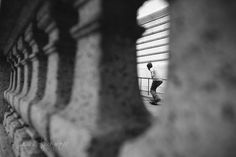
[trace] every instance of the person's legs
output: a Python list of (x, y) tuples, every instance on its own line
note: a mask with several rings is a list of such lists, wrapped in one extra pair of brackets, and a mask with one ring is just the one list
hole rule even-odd
[(153, 81), (152, 84), (150, 91), (150, 92), (152, 95), (155, 102), (159, 102), (161, 100), (159, 96), (157, 95), (156, 90), (157, 87), (161, 85), (160, 84), (163, 82), (161, 81)]

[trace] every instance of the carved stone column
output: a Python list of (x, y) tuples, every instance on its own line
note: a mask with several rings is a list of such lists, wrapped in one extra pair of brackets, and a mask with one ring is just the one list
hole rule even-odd
[(14, 91), (10, 96), (9, 102), (12, 107), (14, 108), (14, 104), (13, 103), (15, 98), (21, 91), (23, 87), (24, 81), (24, 69), (22, 63), (24, 54), (23, 56), (23, 47), (22, 38), (19, 38), (17, 42), (17, 46), (14, 52), (14, 49), (13, 52), (17, 58), (18, 59), (16, 67), (17, 67), (17, 78), (16, 87)]
[(15, 96), (13, 103), (14, 107), (19, 114), (20, 112), (20, 102), (19, 104), (20, 99), (24, 97), (27, 93), (28, 91), (31, 78), (32, 74), (32, 66), (29, 60), (29, 56), (31, 52), (31, 50), (27, 44), (24, 40), (25, 39), (22, 39), (22, 43), (23, 51), (22, 51), (24, 55), (22, 62), (24, 74), (24, 76), (23, 80), (24, 80), (22, 88), (19, 94)]
[[(8, 113), (7, 111), (4, 115), (4, 121), (3, 123), (5, 127), (7, 132), (8, 132), (9, 120), (10, 122), (12, 118), (7, 118), (10, 116), (14, 113), (14, 112), (10, 104), (9, 105), (10, 96), (12, 95), (16, 88), (17, 76), (17, 69), (16, 65), (17, 61), (17, 58), (13, 52), (15, 48), (15, 47), (11, 50), (9, 55), (10, 55), (12, 61), (11, 63), (13, 71), (12, 78), (11, 89), (6, 93), (5, 97), (5, 101), (8, 106)], [(15, 119), (15, 116), (14, 117)]]
[(47, 44), (48, 40), (47, 36), (42, 30), (38, 29), (35, 21), (33, 21), (27, 28), (25, 34), (25, 39), (31, 48), (32, 51), (29, 57), (31, 62), (32, 62), (32, 76), (31, 78), (29, 90), (26, 96), (20, 100), (20, 113), (25, 122), (29, 124), (29, 114), (30, 106), (39, 102), (42, 98), (44, 94), (45, 90), (46, 83), (47, 63), (47, 57), (43, 51), (42, 48)]
[(48, 124), (50, 115), (58, 110), (63, 109), (69, 102), (71, 95), (72, 84), (74, 67), (75, 49), (75, 42), (72, 38), (69, 32), (69, 28), (76, 23), (77, 19), (77, 12), (73, 11), (73, 8), (68, 6), (60, 1), (57, 2), (45, 3), (43, 7), (39, 11), (37, 18), (38, 25), (39, 29), (44, 30), (49, 37), (48, 43), (43, 49), (48, 57), (48, 61), (46, 82), (45, 93), (42, 99), (37, 103), (32, 105), (29, 112), (30, 114), (30, 121), (32, 125), (46, 141), (49, 139), (49, 135)]
[(14, 76), (16, 71), (15, 70), (14, 64), (14, 60), (12, 56), (12, 51), (10, 51), (8, 55), (7, 60), (10, 65), (11, 69), (10, 78), (9, 88), (8, 89), (4, 91), (4, 102), (6, 106), (7, 104), (8, 110), (4, 115), (3, 125), (5, 126), (6, 124), (6, 120), (7, 116), (8, 116), (13, 113), (12, 112), (10, 109), (10, 107), (7, 101), (8, 96), (11, 91), (14, 87), (13, 88)]
[(12, 54), (12, 61), (13, 59), (12, 65), (14, 69), (13, 77), (12, 84), (12, 88), (11, 89), (6, 96), (6, 100), (8, 104), (10, 102), (9, 99), (10, 101), (10, 96), (14, 91), (16, 87), (17, 77), (17, 66), (16, 68), (17, 62), (17, 57), (15, 55), (14, 51), (17, 51), (15, 49), (17, 48), (13, 47), (11, 52)]
[[(32, 32), (28, 33), (31, 29), (31, 24), (27, 29), (26, 31), (24, 40), (20, 40), (18, 47), (24, 55), (23, 59), (21, 61), (22, 65), (24, 65), (24, 82), (21, 91), (17, 94), (15, 94), (14, 99), (14, 106), (17, 112), (13, 112), (8, 116), (6, 118), (5, 122), (6, 130), (9, 136), (12, 143), (12, 147), (14, 152), (16, 156), (22, 156), (27, 157), (38, 156), (43, 157), (46, 155), (45, 154), (40, 147), (41, 143), (41, 142), (35, 132), (35, 131), (28, 127), (19, 115), (26, 117), (28, 116), (24, 115), (20, 112), (21, 107), (20, 104), (21, 100), (25, 100), (25, 99), (30, 91), (31, 88), (36, 86), (30, 86), (33, 81), (31, 82), (29, 81), (34, 79), (30, 73), (32, 73), (33, 74), (31, 69), (31, 65), (33, 64), (33, 68), (34, 66), (36, 70), (36, 76), (40, 76), (38, 74), (39, 64), (34, 64), (33, 62), (34, 57), (35, 59), (35, 54), (39, 52), (33, 40), (32, 39)], [(45, 74), (40, 70), (42, 73), (41, 75)], [(32, 60), (31, 60), (29, 59), (33, 58)], [(40, 77), (38, 78), (36, 79), (40, 79)], [(26, 40), (27, 42), (23, 41)]]
[(140, 98), (137, 78), (136, 61), (136, 39), (141, 36), (143, 29), (137, 25), (136, 16), (136, 11), (143, 1), (107, 0), (91, 0), (89, 1), (76, 1), (74, 5), (78, 9), (79, 17), (78, 24), (71, 31), (77, 42), (75, 73), (71, 100), (68, 106), (62, 111), (51, 115), (49, 128), (51, 141), (55, 144), (62, 143), (62, 146), (57, 149), (58, 153), (62, 156), (90, 156), (116, 156), (123, 142), (139, 135), (149, 126), (149, 115)]

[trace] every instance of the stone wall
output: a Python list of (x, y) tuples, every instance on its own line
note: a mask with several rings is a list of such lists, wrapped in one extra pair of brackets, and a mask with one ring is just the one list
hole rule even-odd
[(13, 31), (10, 42), (5, 46), (5, 53), (11, 69), (10, 82), (8, 89), (3, 93), (5, 100), (4, 105), (8, 106), (4, 116), (3, 124), (11, 142), (13, 150), (16, 156), (24, 157), (43, 156), (52, 157), (56, 156), (65, 157), (105, 157), (109, 156), (132, 157), (152, 157), (156, 156), (161, 157), (193, 156), (200, 157), (235, 157), (236, 153), (234, 148), (236, 143), (235, 126), (235, 102), (234, 97), (236, 93), (235, 82), (235, 37), (234, 28), (235, 8), (236, 2), (231, 1), (225, 2), (218, 0), (195, 0), (170, 1), (171, 29), (169, 79), (166, 100), (168, 105), (163, 106), (163, 112), (157, 119), (153, 120), (143, 104), (139, 94), (136, 65), (136, 41), (145, 30), (137, 24), (136, 15), (137, 9), (143, 4), (143, 0), (89, 0), (85, 1), (73, 0), (68, 1), (58, 0), (45, 1), (35, 0), (28, 3), (19, 16), (21, 22)]

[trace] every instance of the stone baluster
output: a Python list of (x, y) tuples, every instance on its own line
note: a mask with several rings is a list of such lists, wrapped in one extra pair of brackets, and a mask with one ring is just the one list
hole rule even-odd
[(17, 63), (17, 78), (16, 87), (14, 91), (10, 96), (9, 102), (12, 107), (14, 108), (14, 104), (13, 103), (15, 98), (21, 91), (23, 87), (24, 81), (24, 71), (22, 63), (24, 55), (23, 54), (23, 47), (22, 38), (19, 38), (17, 42), (17, 46), (15, 50), (15, 51), (12, 52), (15, 53), (16, 56), (18, 60)]
[[(16, 156), (22, 156), (26, 157), (39, 156), (45, 157), (45, 153), (41, 150), (40, 145), (40, 141), (36, 141), (38, 137), (36, 133), (34, 133), (35, 131), (28, 127), (22, 119), (18, 115), (18, 113), (13, 113), (11, 116), (7, 117), (6, 124), (6, 129), (9, 135), (10, 139), (12, 143), (13, 150)], [(24, 36), (25, 36), (24, 40), (22, 40), (23, 47), (22, 52), (24, 54), (24, 58), (25, 59), (20, 62), (24, 65), (24, 82), (21, 93), (20, 93), (14, 97), (14, 106), (15, 108), (20, 114), (22, 117), (20, 102), (26, 98), (30, 91), (30, 86), (31, 88), (31, 92), (33, 86), (31, 87), (32, 82), (34, 82), (33, 79), (35, 76), (32, 70), (31, 66), (38, 70), (34, 71), (35, 72), (37, 72), (37, 77), (38, 75), (39, 64), (34, 64), (36, 53), (38, 53), (38, 49), (35, 45), (34, 41), (32, 41), (32, 25), (28, 26), (26, 31)]]
[(12, 66), (14, 69), (12, 84), (12, 88), (11, 89), (6, 96), (6, 102), (8, 103), (9, 107), (9, 112), (5, 113), (4, 118), (4, 125), (7, 133), (9, 133), (9, 124), (12, 120), (17, 118), (17, 116), (15, 114), (14, 110), (13, 110), (11, 105), (10, 104), (10, 99), (16, 88), (17, 84), (16, 85), (17, 79), (17, 69), (18, 71), (17, 67), (18, 59), (16, 56), (16, 48), (15, 45), (12, 49), (11, 53), (12, 61)]
[(12, 86), (11, 90), (8, 92), (6, 99), (7, 103), (10, 103), (10, 101), (9, 101), (11, 96), (14, 91), (15, 91), (16, 87), (17, 83), (16, 85), (17, 79), (17, 69), (18, 71), (16, 64), (17, 66), (17, 60), (19, 59), (17, 59), (15, 51), (16, 51), (16, 47), (14, 46), (12, 49), (12, 56), (13, 64), (12, 65), (14, 69), (13, 77)]
[(15, 112), (14, 113), (15, 109), (13, 102), (17, 95), (19, 95), (22, 89), (24, 81), (24, 71), (22, 63), (23, 59), (23, 52), (22, 54), (23, 47), (22, 42), (22, 38), (19, 38), (18, 42), (17, 40), (17, 44), (14, 48), (13, 46), (13, 53), (16, 57), (17, 60), (15, 65), (17, 69), (16, 71), (15, 86), (14, 90), (9, 94), (9, 103), (13, 109), (12, 112), (12, 114), (8, 117), (7, 118), (5, 122), (6, 128), (5, 127), (7, 134), (8, 132), (11, 141), (13, 142), (14, 140), (14, 134), (15, 130), (16, 130), (22, 127), (22, 126), (18, 119), (19, 119), (19, 114)]
[(48, 36), (41, 30), (37, 28), (36, 21), (35, 21), (31, 24), (30, 24), (26, 30), (25, 35), (25, 39), (32, 49), (32, 52), (29, 57), (32, 63), (32, 76), (31, 78), (29, 90), (26, 96), (20, 100), (20, 112), (21, 116), (28, 125), (29, 123), (29, 114), (30, 106), (34, 104), (37, 104), (42, 98), (44, 94), (45, 90), (46, 83), (47, 65), (47, 57), (43, 51), (42, 49), (46, 44), (48, 41)]
[(117, 156), (119, 150), (123, 142), (133, 138), (143, 133), (150, 124), (149, 120), (150, 116), (141, 100), (138, 86), (136, 64), (136, 39), (141, 36), (143, 29), (137, 25), (136, 16), (136, 11), (143, 2), (137, 1), (113, 0), (91, 0), (89, 1), (76, 1), (74, 5), (78, 10), (79, 16), (78, 25), (74, 27), (71, 31), (77, 42), (76, 59), (75, 72), (72, 96), (69, 105), (63, 110), (52, 115), (49, 120), (50, 139), (56, 146), (59, 142), (61, 147), (56, 147), (59, 155), (70, 157), (79, 155), (82, 156)]
[(28, 91), (31, 78), (32, 74), (32, 66), (30, 61), (29, 60), (29, 56), (31, 52), (31, 50), (29, 46), (24, 40), (23, 38), (22, 40), (22, 52), (24, 56), (23, 55), (23, 59), (21, 63), (22, 63), (24, 74), (23, 79), (23, 81), (24, 79), (23, 84), (19, 93), (19, 94), (14, 97), (14, 99), (13, 103), (14, 107), (19, 114), (20, 112), (20, 102), (19, 104), (20, 99), (24, 97), (27, 93)]
[(12, 58), (12, 51), (10, 51), (7, 57), (7, 61), (10, 65), (11, 69), (10, 76), (10, 80), (8, 89), (4, 91), (4, 97), (6, 100), (8, 92), (10, 91), (12, 87), (13, 81), (14, 68)]
[(39, 133), (45, 140), (48, 140), (48, 124), (50, 115), (65, 107), (69, 102), (71, 95), (72, 83), (74, 67), (75, 49), (75, 40), (71, 36), (69, 32), (69, 28), (77, 22), (77, 13), (72, 7), (68, 7), (60, 1), (56, 2), (46, 3), (40, 10), (37, 17), (38, 21), (38, 27), (43, 30), (48, 34), (49, 38), (48, 44), (43, 48), (44, 52), (48, 55), (48, 59), (47, 76), (45, 93), (43, 98), (37, 103), (32, 105), (30, 109), (30, 118), (31, 124)]
[(20, 89), (22, 77), (20, 76), (23, 74), (21, 62), (23, 58), (22, 56), (22, 52), (17, 50), (17, 48), (19, 48), (18, 42), (13, 48), (13, 55), (15, 56), (15, 60), (14, 65), (16, 69), (15, 77), (14, 80), (13, 84), (14, 86), (13, 90), (9, 93), (8, 102), (10, 106), (11, 114), (8, 116), (6, 116), (5, 125), (6, 132), (9, 134), (10, 140), (12, 143), (13, 141), (13, 135), (14, 129), (19, 127), (21, 126), (19, 122), (18, 121), (19, 115), (15, 112), (13, 104), (14, 98), (18, 93)]
[(7, 57), (9, 63), (11, 67), (10, 82), (9, 88), (4, 92), (4, 101), (8, 107), (7, 113), (6, 111), (4, 115), (3, 125), (6, 126), (6, 121), (7, 117), (13, 113), (11, 110), (10, 106), (8, 105), (7, 100), (9, 93), (13, 88), (14, 77), (16, 70), (14, 66), (14, 61), (12, 55), (12, 51), (10, 51), (8, 55), (8, 59)]

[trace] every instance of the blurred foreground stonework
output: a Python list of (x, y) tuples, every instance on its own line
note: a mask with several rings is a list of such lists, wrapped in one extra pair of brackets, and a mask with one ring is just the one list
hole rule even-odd
[(2, 0), (0, 14), (0, 50), (1, 54), (0, 63), (0, 157), (7, 157), (137, 157), (236, 157), (236, 52), (236, 30), (236, 2), (219, 0), (171, 0), (169, 10), (171, 19), (170, 48), (170, 61), (168, 82), (166, 94), (166, 103), (157, 117), (153, 118), (144, 105), (139, 93), (136, 65), (136, 41), (145, 30), (137, 24), (136, 15), (137, 9), (143, 4), (144, 0)]

